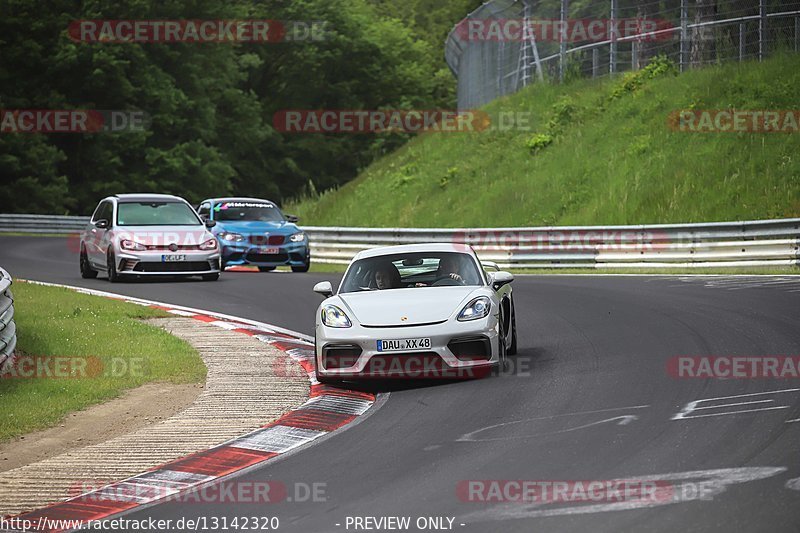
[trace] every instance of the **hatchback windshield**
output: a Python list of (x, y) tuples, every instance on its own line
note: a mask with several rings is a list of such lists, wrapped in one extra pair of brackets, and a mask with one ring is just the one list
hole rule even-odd
[(483, 281), (476, 263), (470, 255), (456, 252), (420, 252), (414, 253), (379, 256), (362, 259), (354, 263), (349, 270), (343, 282), (341, 293), (375, 290), (448, 286), (474, 286), (481, 285)]
[(274, 204), (268, 203), (240, 202), (223, 202), (214, 206), (214, 219), (222, 222), (239, 221), (280, 222), (285, 219), (281, 212)]
[(182, 202), (122, 202), (118, 204), (117, 225), (122, 226), (192, 226), (201, 224), (200, 220), (191, 207)]

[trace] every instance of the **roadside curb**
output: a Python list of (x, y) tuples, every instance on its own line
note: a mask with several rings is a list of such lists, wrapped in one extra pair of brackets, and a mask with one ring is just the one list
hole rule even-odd
[(89, 521), (102, 519), (171, 498), (280, 456), (354, 423), (372, 407), (377, 397), (372, 394), (335, 388), (318, 383), (314, 376), (314, 349), (309, 337), (289, 330), (231, 316), (78, 287), (31, 281), (25, 282), (65, 288), (80, 292), (160, 309), (174, 315), (194, 319), (219, 328), (251, 336), (284, 352), (308, 374), (311, 383), (309, 399), (303, 404), (261, 428), (213, 447), (170, 462), (147, 472), (116, 482), (56, 504), (14, 517), (38, 525), (37, 530), (55, 532), (72, 530), (74, 526), (53, 524), (52, 521), (77, 520)]

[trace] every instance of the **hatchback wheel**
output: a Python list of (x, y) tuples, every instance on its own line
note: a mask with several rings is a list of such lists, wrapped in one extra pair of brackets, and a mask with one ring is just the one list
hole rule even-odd
[(97, 277), (98, 272), (92, 268), (89, 262), (87, 252), (85, 246), (81, 245), (80, 256), (80, 270), (82, 278), (87, 279), (92, 279)]

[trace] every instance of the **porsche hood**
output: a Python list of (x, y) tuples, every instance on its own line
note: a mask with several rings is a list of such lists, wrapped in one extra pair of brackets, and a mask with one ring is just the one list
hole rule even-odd
[(398, 327), (428, 324), (446, 321), (455, 313), (459, 312), (469, 301), (471, 297), (483, 295), (482, 287), (473, 286), (463, 287), (449, 286), (447, 287), (429, 287), (368, 291), (352, 293), (341, 293), (337, 296), (343, 303), (350, 318), (367, 327)]

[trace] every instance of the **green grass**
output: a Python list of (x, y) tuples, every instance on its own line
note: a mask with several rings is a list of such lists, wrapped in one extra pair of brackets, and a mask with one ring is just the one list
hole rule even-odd
[[(191, 346), (159, 328), (142, 323), (138, 319), (169, 316), (161, 311), (100, 297), (85, 295), (66, 289), (42, 286), (19, 282), (12, 287), (15, 298), (15, 320), (18, 330), (18, 350), (23, 356), (90, 357), (86, 371), (78, 377), (48, 378), (0, 378), (0, 398), (3, 414), (0, 418), (0, 442), (31, 431), (54, 426), (67, 414), (118, 397), (123, 391), (149, 382), (200, 383), (204, 381), (206, 369), (199, 355)], [(102, 362), (102, 371), (91, 371), (98, 368), (96, 361)]]
[(285, 210), (298, 214), (307, 225), (402, 227), (473, 227), (671, 223), (774, 218), (800, 216), (800, 134), (772, 133), (684, 133), (671, 130), (666, 119), (672, 111), (687, 109), (797, 109), (800, 80), (800, 55), (786, 55), (760, 63), (731, 64), (674, 75), (668, 73), (652, 79), (631, 75), (599, 81), (583, 80), (562, 86), (541, 84), (494, 102), (484, 109), (494, 118), (500, 111), (531, 112), (534, 118), (530, 131), (494, 131), (422, 135), (368, 167), (361, 175), (341, 188), (287, 205)]

